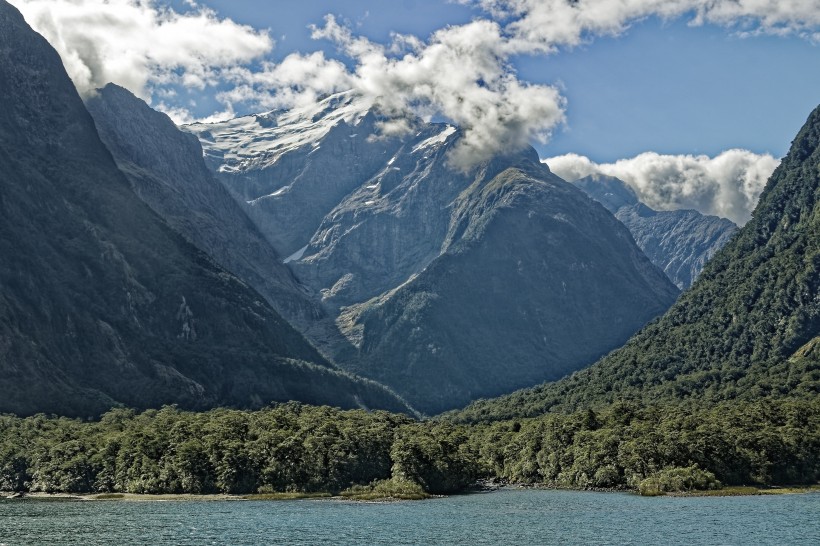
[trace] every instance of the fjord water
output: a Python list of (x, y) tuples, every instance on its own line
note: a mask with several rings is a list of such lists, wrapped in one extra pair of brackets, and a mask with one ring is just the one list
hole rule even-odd
[(736, 497), (646, 498), (630, 494), (535, 490), (503, 490), (498, 492), (459, 496), (426, 501), (372, 504), (327, 500), (273, 501), (160, 501), (155, 502), (0, 500), (0, 544), (235, 544), (650, 544), (820, 544), (820, 494)]

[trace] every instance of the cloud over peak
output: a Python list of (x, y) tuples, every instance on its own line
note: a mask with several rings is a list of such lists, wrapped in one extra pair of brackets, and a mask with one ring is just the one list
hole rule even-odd
[(653, 152), (646, 152), (632, 158), (619, 160), (614, 163), (598, 164), (586, 157), (575, 154), (568, 154), (543, 160), (555, 174), (571, 182), (592, 174), (602, 174), (619, 178), (631, 186), (638, 195), (639, 199), (651, 207), (660, 210), (693, 209), (703, 213), (728, 218), (741, 226), (751, 218), (751, 214), (767, 181), (780, 161), (768, 154), (756, 154), (746, 150), (731, 149), (711, 158), (704, 155), (664, 155)]
[(60, 54), (68, 72), (81, 94), (86, 95), (110, 82), (122, 85), (144, 99), (150, 99), (156, 90), (172, 84), (180, 84), (185, 87), (201, 89), (222, 80), (222, 70), (250, 62), (269, 52), (274, 44), (268, 34), (217, 16), (213, 10), (193, 5), (193, 11), (182, 14), (152, 0), (12, 0), (32, 27), (43, 35)]
[(493, 21), (479, 20), (463, 25), (449, 27), (436, 31), (425, 43), (399, 35), (389, 47), (353, 35), (350, 30), (338, 24), (334, 17), (327, 16), (324, 26), (313, 28), (314, 37), (331, 40), (355, 62), (350, 81), (353, 88), (374, 103), (384, 115), (396, 119), (418, 117), (427, 120), (439, 114), (460, 126), (465, 131), (451, 158), (457, 166), (466, 168), (502, 150), (521, 147), (534, 140), (545, 141), (553, 127), (564, 120), (564, 100), (553, 86), (529, 84), (518, 79), (509, 61), (512, 50), (499, 25)]
[(237, 110), (284, 108), (308, 103), (330, 93), (352, 88), (390, 117), (381, 127), (387, 133), (413, 129), (413, 119), (444, 118), (464, 128), (464, 136), (450, 158), (458, 166), (466, 168), (491, 156), (536, 141), (545, 142), (565, 118), (566, 101), (556, 87), (522, 81), (514, 67), (514, 60), (521, 55), (551, 55), (563, 47), (573, 47), (603, 35), (621, 35), (635, 22), (653, 16), (669, 20), (684, 17), (693, 25), (717, 24), (743, 35), (766, 34), (793, 34), (820, 42), (820, 0), (456, 0), (475, 9), (477, 17), (467, 24), (445, 26), (425, 38), (395, 33), (388, 44), (375, 43), (329, 16), (312, 28), (313, 39), (330, 41), (338, 47), (338, 60), (320, 51), (294, 53), (277, 63), (269, 59), (274, 43), (268, 32), (235, 23), (196, 2), (187, 0), (188, 11), (179, 13), (160, 0), (12, 0), (32, 26), (50, 41), (61, 55), (68, 72), (83, 95), (111, 81), (123, 86), (184, 122), (192, 119), (186, 97), (173, 95), (179, 88), (211, 90), (224, 111), (215, 115), (230, 116)]

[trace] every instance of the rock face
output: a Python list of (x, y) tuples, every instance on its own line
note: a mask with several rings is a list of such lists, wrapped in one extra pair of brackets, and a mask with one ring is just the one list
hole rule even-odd
[(28, 26), (15, 8), (0, 0), (0, 176), (0, 412), (30, 413), (43, 412), (89, 416), (121, 403), (141, 408), (173, 403), (195, 410), (220, 405), (254, 406), (291, 399), (350, 407), (366, 406), (400, 410), (407, 407), (382, 387), (337, 371), (254, 291), (218, 265), (172, 229), (135, 195), (97, 134), (95, 125), (68, 77), (56, 52)]
[(678, 288), (684, 290), (690, 287), (710, 258), (731, 239), (737, 230), (737, 225), (727, 219), (702, 214), (694, 210), (656, 211), (641, 203), (632, 189), (620, 179), (603, 175), (592, 175), (572, 182), (591, 197), (602, 204), (628, 227), (638, 245), (656, 266), (661, 268)]
[(516, 160), (511, 167), (477, 180), (456, 198), (443, 252), (411, 280), (385, 295), (345, 311), (343, 318), (359, 338), (355, 370), (392, 386), (419, 407), (432, 413), (460, 406), (474, 399), (503, 393), (547, 379), (555, 379), (578, 369), (623, 343), (634, 331), (673, 302), (678, 292), (635, 246), (624, 227), (601, 208), (591, 206), (587, 198), (540, 166), (534, 151), (530, 161)]
[(309, 108), (242, 118), (219, 124), (187, 127), (201, 138), (210, 167), (238, 200), (245, 203), (253, 220), (282, 253), (299, 280), (319, 296), (348, 342), (331, 350), (338, 365), (388, 384), (422, 412), (433, 413), (572, 372), (611, 350), (673, 302), (678, 291), (638, 249), (625, 227), (578, 189), (554, 176), (531, 148), (486, 162), (468, 173), (450, 168), (447, 155), (460, 137), (459, 129), (445, 124), (420, 124), (413, 134), (399, 139), (377, 136), (378, 117), (359, 104), (352, 94), (339, 94)]
[(102, 140), (129, 181), (134, 192), (177, 231), (227, 269), (252, 286), (281, 314), (301, 331), (311, 331), (327, 317), (324, 311), (306, 292), (274, 249), (241, 207), (206, 167), (198, 139), (189, 133), (180, 131), (167, 115), (154, 110), (127, 90), (110, 83), (85, 102)]

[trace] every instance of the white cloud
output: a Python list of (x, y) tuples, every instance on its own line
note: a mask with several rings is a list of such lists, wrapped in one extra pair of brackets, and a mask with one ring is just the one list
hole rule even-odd
[(596, 35), (617, 35), (625, 31), (631, 23), (652, 16), (668, 20), (687, 16), (691, 25), (716, 24), (730, 28), (742, 35), (762, 34), (797, 35), (814, 40), (818, 38), (817, 28), (820, 24), (820, 0), (459, 0), (464, 4), (478, 6), (497, 19), (506, 21), (505, 31), (525, 49), (549, 51), (558, 46), (575, 46)]
[(393, 120), (384, 126), (385, 130), (413, 126), (407, 120), (416, 117), (427, 120), (436, 115), (444, 116), (464, 129), (463, 137), (450, 157), (457, 167), (466, 168), (501, 151), (520, 147), (534, 140), (545, 141), (553, 128), (564, 120), (564, 100), (556, 89), (550, 86), (529, 84), (518, 79), (508, 60), (514, 52), (497, 22), (477, 20), (464, 25), (447, 27), (436, 32), (425, 42), (397, 35), (392, 45), (384, 46), (355, 35), (329, 15), (324, 26), (313, 28), (314, 38), (333, 40), (355, 63), (350, 82), (355, 89)]
[(218, 82), (224, 69), (249, 62), (269, 52), (274, 45), (267, 33), (220, 18), (213, 11), (188, 1), (193, 11), (178, 13), (151, 0), (10, 0), (23, 14), (30, 25), (50, 42), (60, 54), (68, 72), (81, 94), (86, 95), (110, 82), (124, 86), (142, 98), (150, 100), (154, 92), (171, 84), (200, 89)]
[(817, 40), (820, 23), (820, 0), (460, 0), (485, 14), (467, 24), (443, 27), (425, 40), (415, 36), (394, 34), (390, 44), (375, 43), (328, 16), (322, 25), (313, 27), (313, 38), (335, 42), (348, 64), (319, 53), (293, 53), (277, 64), (265, 60), (274, 43), (267, 33), (220, 18), (201, 1), (186, 0), (187, 12), (177, 13), (160, 0), (12, 0), (33, 27), (44, 35), (60, 53), (72, 79), (84, 95), (113, 80), (146, 100), (160, 99), (159, 105), (180, 122), (192, 119), (182, 93), (176, 99), (169, 90), (177, 86), (195, 89), (221, 90), (215, 97), (224, 105), (216, 117), (231, 115), (238, 109), (267, 109), (299, 105), (335, 91), (353, 88), (390, 118), (381, 127), (386, 133), (412, 129), (416, 117), (426, 120), (438, 115), (461, 126), (465, 134), (450, 159), (464, 169), (496, 153), (550, 138), (551, 131), (565, 120), (565, 101), (556, 87), (529, 83), (519, 78), (512, 64), (519, 55), (544, 55), (591, 40), (596, 36), (621, 34), (634, 22), (652, 16), (669, 19), (687, 16), (691, 24), (720, 24), (740, 34), (796, 34)]
[(279, 63), (263, 62), (260, 69), (254, 70), (244, 67), (236, 67), (223, 73), (224, 78), (235, 85), (232, 89), (220, 93), (216, 96), (221, 102), (230, 105), (243, 103), (259, 109), (287, 108), (316, 102), (321, 96), (353, 88), (353, 78), (344, 64), (337, 60), (327, 59), (321, 51), (309, 54), (293, 53)]
[(725, 151), (713, 158), (703, 155), (663, 155), (652, 152), (643, 153), (633, 158), (619, 160), (614, 163), (598, 164), (583, 156), (572, 154), (563, 155), (543, 160), (555, 174), (570, 182), (591, 174), (603, 174), (616, 177), (628, 183), (637, 193), (641, 201), (658, 210), (695, 209), (703, 213), (726, 217), (741, 225), (748, 221), (762, 191), (779, 161), (768, 154), (756, 154), (746, 150), (733, 149)]

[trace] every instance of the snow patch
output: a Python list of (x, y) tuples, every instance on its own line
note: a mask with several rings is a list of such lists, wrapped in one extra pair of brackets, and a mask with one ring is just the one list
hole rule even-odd
[(273, 164), (285, 153), (310, 145), (317, 149), (320, 141), (335, 126), (342, 122), (356, 126), (370, 109), (370, 104), (352, 91), (346, 91), (329, 96), (318, 103), (286, 111), (278, 110), (259, 115), (250, 115), (215, 123), (197, 123), (181, 127), (198, 137), (203, 147), (203, 152), (222, 157), (223, 163), (217, 168), (221, 172), (242, 172), (254, 168), (262, 168)]
[(412, 153), (416, 152), (423, 149), (442, 144), (447, 140), (447, 138), (456, 132), (456, 128), (448, 124), (445, 129), (440, 133), (421, 142), (413, 148)]
[(285, 259), (283, 263), (287, 264), (293, 261), (297, 261), (301, 259), (308, 248), (309, 244), (303, 247)]

